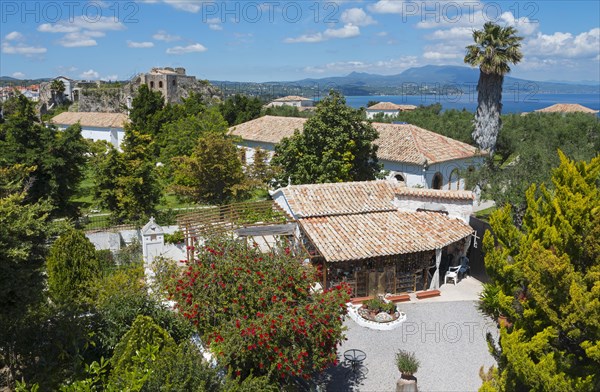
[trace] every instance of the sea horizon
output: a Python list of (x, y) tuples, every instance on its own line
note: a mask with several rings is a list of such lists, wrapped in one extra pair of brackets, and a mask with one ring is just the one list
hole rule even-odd
[[(504, 114), (511, 113), (518, 113), (531, 112), (537, 110), (559, 103), (566, 103), (579, 104), (594, 110), (600, 110), (600, 94), (583, 94), (565, 93), (561, 94), (539, 93), (522, 93), (518, 94), (509, 91), (504, 93), (502, 101)], [(460, 110), (464, 109), (471, 112), (475, 112), (477, 105), (477, 94), (464, 95), (391, 95), (346, 96), (346, 100), (348, 105), (354, 108), (365, 107), (369, 101), (391, 102), (397, 104), (403, 104), (420, 106), (421, 105), (426, 106), (438, 103), (442, 104), (442, 110), (449, 110), (453, 109)]]

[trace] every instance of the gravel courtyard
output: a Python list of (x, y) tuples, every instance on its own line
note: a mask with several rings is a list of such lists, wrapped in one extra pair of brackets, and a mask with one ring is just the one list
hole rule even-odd
[(417, 375), (419, 392), (434, 391), (476, 391), (480, 386), (479, 369), (483, 365), (487, 368), (496, 363), (488, 351), (485, 335), (489, 331), (497, 338), (497, 329), (494, 323), (477, 312), (475, 301), (457, 301), (453, 302), (429, 302), (400, 304), (397, 308), (407, 314), (407, 321), (393, 331), (377, 331), (361, 327), (348, 318), (345, 323), (348, 328), (346, 335), (348, 339), (339, 349), (339, 358), (343, 359), (344, 351), (353, 348), (363, 350), (367, 355), (364, 365), (354, 372), (344, 362), (328, 371), (327, 391), (359, 391), (363, 392), (388, 391), (395, 391), (395, 384), (400, 375), (395, 365), (395, 354), (399, 348), (414, 352), (421, 363)]

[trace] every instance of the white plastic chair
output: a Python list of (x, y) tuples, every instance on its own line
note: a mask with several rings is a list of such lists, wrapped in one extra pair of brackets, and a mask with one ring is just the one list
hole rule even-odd
[(448, 279), (452, 279), (455, 286), (459, 278), (459, 270), (461, 269), (461, 265), (453, 267), (449, 267), (449, 271), (446, 271), (445, 276), (444, 283), (448, 283), (447, 282)]

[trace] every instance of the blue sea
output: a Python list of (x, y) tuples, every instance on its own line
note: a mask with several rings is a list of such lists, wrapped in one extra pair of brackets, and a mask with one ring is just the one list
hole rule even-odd
[[(595, 110), (600, 110), (600, 94), (553, 94), (533, 93), (510, 91), (504, 91), (502, 100), (503, 106), (503, 113), (513, 113), (530, 112), (550, 106), (557, 103), (576, 103)], [(365, 107), (369, 101), (373, 101), (390, 102), (398, 104), (423, 105), (430, 105), (436, 103), (440, 103), (444, 110), (455, 109), (475, 112), (477, 105), (477, 92), (470, 93), (472, 94), (454, 95), (413, 95), (391, 96), (346, 96), (347, 104), (353, 108)]]

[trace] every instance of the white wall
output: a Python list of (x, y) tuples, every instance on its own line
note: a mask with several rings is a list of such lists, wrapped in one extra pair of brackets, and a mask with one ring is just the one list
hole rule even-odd
[[(439, 163), (434, 164), (427, 167), (419, 165), (406, 164), (384, 160), (380, 160), (386, 170), (390, 172), (387, 178), (394, 178), (396, 174), (400, 174), (405, 178), (405, 182), (408, 187), (416, 187), (431, 188), (434, 176), (439, 172), (442, 176), (442, 190), (465, 190), (465, 183), (464, 174), (471, 166), (476, 167), (482, 164), (484, 159), (483, 157), (476, 157)], [(458, 177), (453, 176), (454, 173), (458, 173)]]
[(373, 119), (376, 114), (383, 113), (385, 117), (386, 116), (394, 116), (398, 114), (399, 112), (399, 110), (368, 110), (368, 108), (366, 112), (368, 120), (369, 119)]
[[(119, 150), (122, 143), (124, 139), (125, 133), (124, 129), (120, 128), (107, 128), (85, 127), (82, 126), (81, 134), (84, 139), (90, 139), (94, 141), (102, 140), (106, 141), (110, 143)], [(64, 130), (68, 127), (60, 124), (56, 126), (61, 130)]]
[(447, 211), (450, 218), (460, 218), (468, 224), (471, 215), (473, 211), (474, 199), (453, 199), (441, 198), (437, 199), (429, 197), (419, 197), (415, 195), (395, 195), (393, 203), (396, 208), (400, 211), (413, 212), (417, 211), (418, 209)]

